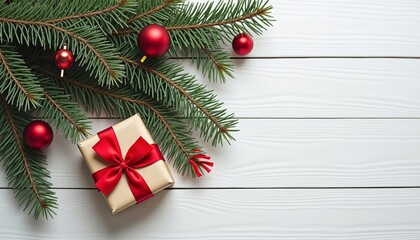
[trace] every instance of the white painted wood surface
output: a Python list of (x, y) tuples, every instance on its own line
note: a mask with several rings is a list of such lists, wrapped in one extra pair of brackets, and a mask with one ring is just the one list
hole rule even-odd
[(248, 56), (255, 57), (293, 57), (326, 56), (338, 57), (349, 56), (391, 56), (395, 57), (406, 56), (416, 57), (420, 56), (420, 32), (418, 27), (420, 20), (420, 7), (419, 0), (297, 0), (272, 0), (273, 10), (276, 20), (272, 29), (261, 37), (256, 38), (255, 50)]
[[(236, 59), (236, 67), (235, 78), (222, 85), (210, 83), (203, 81), (218, 93), (228, 109), (239, 117), (274, 118), (324, 118), (328, 117), (341, 118), (359, 118), (420, 117), (420, 59), (339, 59), (335, 58), (321, 59)], [(199, 76), (193, 65), (187, 69)]]
[[(60, 207), (54, 220), (36, 222), (21, 212), (5, 179), (4, 173), (0, 170), (0, 239), (301, 239), (355, 239), (420, 239), (420, 27), (420, 0), (344, 0), (340, 1), (326, 0), (272, 0), (276, 21), (274, 27), (262, 37), (255, 37), (255, 50), (245, 59), (236, 59), (236, 77), (223, 86), (205, 82), (218, 93), (228, 109), (240, 118), (240, 132), (235, 135), (238, 141), (227, 147), (214, 149), (206, 147), (215, 162), (214, 172), (195, 181), (175, 174), (176, 182), (174, 187), (139, 205), (112, 216), (99, 193), (94, 188), (88, 172), (76, 147), (57, 136), (48, 151), (48, 160)], [(113, 124), (115, 120), (94, 119), (94, 132)], [(188, 70), (200, 76), (191, 65)]]
[(94, 190), (60, 190), (56, 191), (61, 201), (61, 206), (57, 217), (52, 221), (44, 221), (34, 222), (22, 213), (20, 208), (9, 204), (14, 198), (5, 190), (0, 190), (0, 210), (6, 218), (2, 220), (4, 227), (0, 228), (0, 233), (3, 239), (88, 239), (92, 240), (113, 239), (152, 239), (173, 240), (200, 239), (204, 240), (223, 239), (259, 240), (276, 239), (306, 240), (311, 239), (327, 240), (332, 239), (354, 240), (369, 239), (393, 239), (416, 240), (420, 233), (420, 215), (415, 213), (420, 211), (420, 189), (343, 189), (325, 190), (293, 189), (285, 190), (273, 189), (245, 190), (219, 189), (167, 190), (140, 205), (134, 206), (114, 216), (108, 210), (101, 196)]

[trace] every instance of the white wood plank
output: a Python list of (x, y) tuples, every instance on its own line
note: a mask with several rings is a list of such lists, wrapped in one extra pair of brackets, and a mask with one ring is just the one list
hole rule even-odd
[(0, 211), (4, 217), (0, 219), (0, 239), (87, 239), (91, 240), (100, 239), (223, 239), (287, 239), (300, 240), (315, 239), (324, 240), (333, 239), (352, 240), (375, 239), (388, 240), (392, 239), (411, 240), (417, 239), (420, 235), (420, 189), (341, 189), (337, 190), (177, 190), (165, 191), (140, 205), (134, 206), (113, 217), (99, 193), (93, 190), (57, 190), (61, 205), (54, 220), (34, 222), (17, 207), (10, 190), (0, 190)]
[(214, 90), (230, 112), (234, 112), (239, 117), (340, 117), (420, 117), (420, 60), (392, 59), (257, 59), (236, 60), (236, 79), (229, 80), (226, 84), (213, 84), (202, 79), (200, 74), (196, 71), (194, 66), (188, 65), (186, 71), (196, 74), (200, 80)]
[(255, 37), (254, 42), (254, 51), (247, 57), (261, 57), (340, 56), (420, 56), (420, 31), (419, 27), (420, 19), (420, 2), (416, 0), (367, 0), (363, 1), (357, 0), (336, 1), (330, 0), (273, 0), (269, 2), (274, 6), (273, 14), (276, 20), (275, 25), (261, 36)]
[[(231, 146), (214, 149), (206, 147), (215, 163), (214, 171), (202, 178), (195, 180), (188, 177), (182, 177), (174, 173), (176, 183), (174, 188), (205, 187), (360, 187), (405, 186), (420, 186), (420, 119), (390, 120), (356, 120), (332, 119), (328, 120), (304, 119), (241, 119), (239, 127), (241, 131), (236, 135), (238, 141)], [(76, 146), (64, 141), (60, 136), (56, 136), (48, 151), (48, 161), (55, 187), (67, 188), (94, 187), (89, 173)], [(95, 131), (100, 131), (116, 121), (103, 120), (94, 120)], [(0, 171), (1, 180), (0, 184), (1, 188), (7, 186), (4, 175), (4, 171)]]
[(349, 117), (353, 118), (372, 117), (420, 117), (420, 60), (408, 59), (235, 59), (236, 67), (235, 79), (228, 80), (226, 84), (219, 84), (211, 83), (204, 79), (194, 65), (187, 61), (182, 62), (186, 67), (186, 72), (196, 75), (200, 82), (207, 85), (209, 89), (213, 89), (221, 101), (225, 102), (225, 106), (229, 112), (235, 113), (237, 117), (315, 118), (336, 117)]

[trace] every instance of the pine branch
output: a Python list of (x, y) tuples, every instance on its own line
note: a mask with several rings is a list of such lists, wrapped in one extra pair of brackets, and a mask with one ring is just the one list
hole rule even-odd
[(45, 99), (42, 104), (42, 107), (37, 109), (38, 111), (38, 115), (48, 120), (53, 125), (55, 129), (59, 130), (66, 139), (70, 139), (72, 143), (76, 143), (82, 139), (89, 136), (88, 130), (91, 130), (90, 122), (83, 111), (81, 110), (76, 102), (71, 101), (70, 96), (66, 95), (62, 90), (54, 85), (52, 80), (48, 78), (43, 78), (41, 82), (44, 88), (44, 93)]
[(258, 35), (264, 30), (271, 25), (272, 20), (270, 13), (273, 7), (268, 5), (268, 1), (252, 0), (233, 1), (220, 1), (215, 4), (214, 2), (198, 3), (184, 3), (174, 15), (177, 16), (170, 19), (163, 24), (169, 32), (172, 40), (171, 45), (170, 54), (175, 55), (179, 52), (181, 53), (187, 49), (199, 49), (203, 48), (214, 49), (220, 48), (223, 44), (230, 43), (235, 35), (241, 32), (245, 32), (251, 35), (254, 33)]
[[(93, 10), (89, 9), (87, 11), (80, 13), (77, 8), (76, 11), (72, 14), (74, 15), (68, 15), (63, 17), (59, 17), (45, 21), (47, 23), (56, 23), (71, 20), (79, 20), (83, 18), (87, 18), (112, 12), (121, 8), (122, 7), (127, 5), (131, 3), (136, 3), (135, 1), (123, 0), (119, 0), (114, 3), (111, 1), (107, 0), (107, 1), (101, 1), (104, 2), (104, 3), (113, 4), (110, 6), (106, 6), (106, 8), (99, 8), (98, 10), (98, 4), (100, 1), (91, 2), (93, 7), (97, 8), (97, 10)], [(77, 6), (79, 7), (77, 3), (76, 5), (74, 0), (72, 0), (72, 4), (67, 4), (71, 2), (67, 2), (63, 4), (63, 1), (60, 1), (59, 4), (61, 3), (64, 7), (68, 8), (68, 6)], [(55, 9), (60, 9), (60, 7), (55, 6)], [(82, 3), (86, 2), (87, 1), (83, 0)], [(65, 10), (68, 12), (68, 9)], [(48, 16), (51, 17), (51, 15)], [(39, 2), (38, 5), (39, 7)]]
[(189, 51), (192, 58), (193, 63), (197, 62), (197, 69), (200, 69), (202, 72), (204, 77), (206, 77), (211, 81), (216, 82), (220, 82), (224, 83), (226, 80), (226, 76), (229, 76), (230, 78), (234, 78), (233, 73), (233, 68), (234, 66), (228, 52), (220, 48), (212, 49), (205, 47), (198, 49), (188, 49), (185, 51)]
[[(173, 17), (156, 19), (155, 23), (161, 24), (170, 32), (171, 40), (171, 47), (169, 51), (169, 55), (174, 56), (187, 56), (192, 58), (194, 63), (197, 63), (197, 67), (212, 81), (219, 82), (224, 82), (227, 76), (233, 77), (233, 65), (229, 57), (229, 53), (221, 49), (221, 43), (231, 42), (229, 41), (240, 32), (261, 34), (263, 30), (270, 26), (273, 20), (270, 15), (272, 8), (267, 1), (253, 0), (243, 0), (241, 1), (220, 1), (216, 4), (212, 2), (200, 3), (187, 3), (177, 4), (175, 8), (161, 9), (165, 2), (147, 10), (146, 13), (154, 12), (157, 8), (159, 13), (172, 15)], [(113, 41), (118, 45), (137, 49), (136, 41), (137, 33), (148, 22), (144, 21), (136, 21), (127, 28), (111, 33)]]
[(176, 113), (165, 108), (158, 103), (130, 88), (124, 87), (120, 87), (117, 89), (108, 89), (86, 83), (86, 74), (71, 72), (61, 79), (58, 74), (52, 72), (44, 68), (36, 69), (36, 70), (51, 78), (76, 100), (85, 103), (86, 111), (93, 112), (97, 115), (104, 113), (109, 117), (125, 118), (135, 114), (140, 113), (146, 125), (151, 132), (162, 151), (167, 154), (167, 159), (174, 162), (174, 166), (179, 173), (196, 176), (191, 165), (189, 160), (196, 154), (195, 149), (201, 149), (197, 142), (193, 139), (191, 131), (186, 124), (180, 119)]
[(0, 83), (0, 93), (4, 94), (8, 103), (18, 107), (20, 109), (27, 110), (35, 107), (40, 106), (39, 101), (42, 97), (42, 89), (37, 79), (36, 78), (27, 67), (21, 56), (15, 50), (13, 46), (0, 45), (0, 75), (2, 79)]
[(108, 36), (111, 37), (111, 41), (118, 45), (126, 45), (131, 48), (137, 49), (137, 35), (140, 30), (145, 26), (152, 23), (157, 24), (161, 24), (174, 16), (173, 14), (182, 1), (183, 0), (156, 0), (152, 1), (138, 1), (137, 13), (129, 18), (127, 21), (128, 26), (122, 27), (116, 30), (108, 32)]
[[(238, 10), (242, 10), (245, 11), (242, 6), (246, 4), (249, 5), (244, 9), (252, 7), (255, 9), (244, 15), (241, 15), (231, 9), (228, 8), (232, 6), (233, 0), (226, 3), (221, 2), (213, 8), (212, 2), (211, 4), (206, 3), (204, 4), (184, 4), (185, 8), (179, 10), (185, 14), (192, 13), (205, 13), (199, 17), (200, 21), (195, 23), (194, 22), (181, 25), (174, 24), (173, 26), (168, 26), (165, 28), (169, 31), (188, 30), (203, 28), (207, 28), (226, 25), (234, 24), (237, 22), (244, 22), (246, 25), (246, 20), (248, 20), (260, 16), (266, 16), (272, 8), (271, 6), (267, 6), (261, 7), (257, 5), (257, 1), (253, 0), (254, 1), (241, 1), (234, 7)], [(220, 14), (218, 15), (224, 17), (217, 20), (210, 20), (214, 17), (215, 12)], [(231, 14), (222, 15), (221, 11), (227, 13), (228, 10)], [(225, 18), (230, 15), (232, 17)], [(263, 21), (263, 23), (269, 23), (264, 21)], [(202, 9), (206, 9), (203, 12)]]
[(212, 145), (222, 144), (224, 139), (228, 141), (233, 138), (230, 132), (234, 131), (237, 121), (232, 114), (226, 114), (226, 110), (222, 108), (222, 104), (217, 100), (215, 95), (210, 91), (206, 90), (205, 86), (198, 84), (196, 78), (190, 74), (183, 73), (183, 68), (178, 64), (168, 61), (157, 61), (151, 66), (146, 65), (125, 57), (120, 57), (126, 64), (127, 72), (130, 83), (134, 89), (141, 90), (160, 101), (166, 105), (174, 108), (185, 116), (187, 121), (197, 130), (200, 130), (200, 135), (206, 141), (212, 141)]
[(168, 7), (172, 4), (182, 2), (179, 0), (164, 0), (160, 3), (157, 1), (140, 1), (139, 4), (139, 14), (136, 15), (128, 19), (127, 23), (132, 23), (141, 19), (152, 16), (156, 13)]
[[(0, 33), (2, 38), (8, 41), (15, 41), (19, 44), (28, 46), (32, 45), (37, 46), (41, 46), (45, 49), (47, 47), (51, 49), (58, 49), (65, 42), (74, 53), (76, 57), (76, 61), (87, 70), (103, 85), (115, 85), (119, 83), (124, 75), (124, 67), (117, 58), (118, 54), (115, 49), (98, 27), (87, 25), (78, 25), (76, 24), (65, 27), (41, 21), (36, 21), (1, 17), (9, 11), (0, 11)], [(17, 13), (19, 8), (15, 6)]]
[(35, 5), (32, 1), (22, 1), (11, 4), (6, 4), (0, 7), (1, 8), (0, 12), (4, 12), (3, 16), (10, 18), (43, 22), (63, 26), (66, 24), (87, 24), (93, 26), (98, 26), (106, 32), (113, 31), (117, 28), (122, 28), (127, 26), (126, 22), (130, 15), (134, 14), (137, 6), (137, 0), (97, 0), (93, 1), (77, 0), (63, 0), (52, 2), (49, 0), (37, 0)]
[(24, 205), (24, 210), (29, 209), (29, 214), (33, 214), (34, 218), (38, 219), (40, 215), (46, 218), (55, 216), (54, 210), (57, 206), (55, 194), (51, 190), (51, 184), (45, 179), (50, 177), (49, 171), (45, 169), (45, 156), (38, 152), (28, 148), (23, 142), (22, 137), (23, 131), (23, 127), (27, 125), (31, 120), (30, 116), (17, 110), (17, 109), (7, 104), (3, 97), (0, 97), (0, 122), (2, 126), (0, 129), (0, 136), (2, 137), (0, 156), (6, 170), (7, 179), (12, 186), (20, 205)]

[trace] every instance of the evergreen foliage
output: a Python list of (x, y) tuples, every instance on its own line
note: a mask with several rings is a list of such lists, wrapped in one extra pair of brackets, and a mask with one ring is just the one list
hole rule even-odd
[[(8, 180), (16, 195), (18, 202), (36, 218), (40, 216), (52, 217), (57, 204), (46, 167), (46, 156), (27, 147), (23, 141), (23, 128), (34, 118), (41, 118), (48, 122), (69, 141), (75, 143), (90, 135), (91, 124), (86, 114), (111, 117), (124, 118), (140, 113), (155, 140), (179, 173), (197, 177), (196, 169), (203, 173), (207, 169), (197, 158), (205, 154), (191, 132), (198, 131), (201, 139), (215, 146), (234, 140), (232, 134), (236, 129), (237, 119), (227, 111), (214, 93), (198, 82), (196, 77), (186, 72), (176, 58), (189, 58), (211, 82), (225, 82), (228, 77), (233, 77), (233, 64), (225, 46), (239, 33), (260, 34), (271, 25), (270, 6), (266, 0), (237, 0), (197, 3), (178, 0), (99, 0), (95, 1), (77, 0), (43, 0), (31, 1), (17, 0), (0, 3), (0, 159), (4, 166)], [(169, 32), (171, 39), (171, 47), (167, 55), (159, 59), (149, 59), (144, 63), (139, 62), (141, 54), (137, 46), (137, 34), (145, 26), (152, 23), (164, 26)], [(54, 52), (66, 43), (75, 56), (75, 65), (61, 78), (53, 60)]]

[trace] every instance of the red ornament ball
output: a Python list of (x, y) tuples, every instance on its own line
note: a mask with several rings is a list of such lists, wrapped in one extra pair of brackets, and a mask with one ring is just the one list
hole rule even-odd
[(141, 30), (138, 35), (138, 41), (137, 41), (139, 49), (142, 51), (145, 56), (152, 58), (156, 58), (161, 56), (165, 54), (168, 50), (170, 46), (170, 38), (169, 34), (165, 28), (159, 25), (155, 24), (150, 24)]
[(53, 139), (53, 132), (49, 124), (43, 121), (39, 120), (36, 120), (31, 122), (25, 127), (24, 132), (24, 140), (27, 145), (31, 148), (35, 150), (42, 150), (48, 147), (51, 143)]
[(74, 61), (74, 57), (72, 53), (72, 52), (67, 49), (60, 49), (55, 53), (54, 60), (58, 68), (65, 70), (69, 68), (73, 65)]
[(242, 34), (238, 34), (233, 40), (232, 43), (232, 47), (236, 54), (237, 53), (239, 55), (246, 55), (250, 53), (252, 51), (253, 47), (253, 39), (249, 35), (245, 33), (240, 33)]

